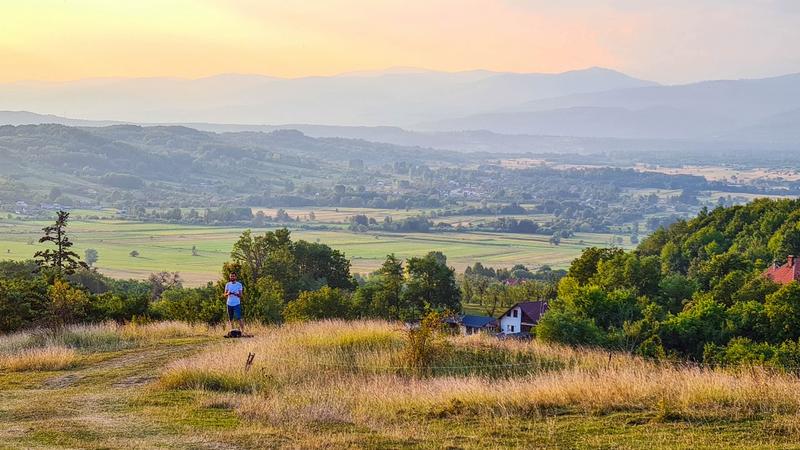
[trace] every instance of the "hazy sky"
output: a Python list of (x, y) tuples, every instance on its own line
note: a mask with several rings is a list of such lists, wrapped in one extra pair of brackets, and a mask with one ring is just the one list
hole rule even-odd
[(171, 76), (195, 78), (220, 73), (255, 73), (291, 77), (406, 66), (452, 71), (481, 68), (502, 71), (533, 71), (554, 72), (599, 65), (660, 82), (681, 82), (712, 78), (741, 78), (800, 72), (800, 0), (226, 0), (0, 0), (0, 82), (26, 79), (59, 80), (112, 76)]

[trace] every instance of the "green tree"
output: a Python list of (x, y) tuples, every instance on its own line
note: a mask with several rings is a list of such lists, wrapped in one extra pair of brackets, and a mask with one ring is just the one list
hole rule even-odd
[(575, 345), (583, 345), (596, 346), (603, 345), (605, 341), (604, 333), (595, 323), (592, 319), (583, 316), (573, 311), (557, 309), (552, 309), (545, 314), (535, 328), (536, 337), (546, 342), (554, 342)]
[(297, 265), (297, 269), (301, 275), (301, 288), (319, 283), (335, 288), (351, 290), (355, 285), (350, 274), (350, 261), (339, 251), (333, 249), (326, 245), (299, 240), (292, 245), (292, 252)]
[(345, 291), (326, 286), (316, 291), (305, 291), (301, 292), (297, 299), (287, 304), (283, 311), (284, 319), (288, 322), (308, 321), (337, 318), (348, 319), (353, 317), (353, 308), (349, 293)]
[(55, 324), (59, 326), (84, 320), (86, 317), (90, 304), (90, 300), (87, 294), (81, 290), (74, 288), (67, 282), (57, 278), (48, 290), (48, 297), (50, 301), (50, 312)]
[(699, 359), (703, 356), (704, 347), (707, 343), (722, 344), (725, 340), (726, 309), (723, 305), (706, 296), (702, 296), (693, 301), (693, 305), (676, 315), (667, 317), (660, 327), (660, 333), (663, 344), (667, 350), (674, 349)]
[(597, 271), (598, 265), (600, 261), (610, 260), (614, 257), (623, 253), (622, 249), (616, 248), (607, 248), (589, 247), (582, 251), (581, 256), (572, 261), (568, 273), (568, 275), (574, 279), (580, 284), (585, 284), (594, 276)]
[(251, 295), (244, 309), (245, 318), (249, 320), (256, 320), (265, 324), (278, 323), (282, 320), (285, 303), (285, 295), (280, 283), (269, 277), (262, 277), (257, 282), (255, 291), (258, 295)]
[(765, 306), (765, 310), (770, 322), (770, 326), (775, 340), (779, 341), (790, 340), (797, 340), (800, 336), (800, 284), (796, 282), (792, 282), (782, 287), (777, 291), (766, 298)]
[(64, 211), (58, 211), (56, 222), (52, 225), (47, 226), (43, 228), (44, 236), (39, 239), (39, 243), (52, 243), (57, 248), (38, 251), (33, 255), (39, 266), (48, 266), (54, 268), (58, 273), (71, 274), (80, 267), (88, 268), (88, 265), (80, 260), (80, 257), (71, 248), (73, 244), (66, 235), (66, 229), (69, 216), (69, 213)]
[(92, 266), (98, 261), (99, 257), (97, 250), (92, 248), (89, 248), (85, 250), (84, 255), (84, 259), (87, 264), (91, 267)]
[(369, 278), (365, 284), (357, 288), (353, 298), (354, 305), (359, 314), (366, 316), (397, 319), (405, 316), (404, 312), (407, 308), (403, 303), (401, 295), (404, 284), (404, 272), (402, 262), (394, 254), (390, 254), (379, 269)]
[(423, 258), (410, 258), (407, 262), (406, 267), (408, 278), (405, 289), (402, 293), (402, 300), (406, 308), (417, 316), (427, 309), (448, 309), (454, 311), (460, 311), (460, 291), (455, 281), (454, 270), (446, 266), (446, 260), (440, 252), (430, 252)]
[(179, 320), (191, 323), (206, 323), (212, 325), (221, 323), (224, 317), (224, 309), (220, 300), (222, 292), (210, 282), (206, 287), (194, 288), (172, 289), (165, 290), (160, 299), (152, 303), (151, 312), (157, 318), (171, 320)]
[(5, 333), (13, 332), (28, 326), (48, 322), (50, 310), (49, 305), (50, 301), (47, 295), (47, 286), (43, 279), (39, 278), (35, 279), (13, 278), (4, 273), (0, 280), (0, 332)]
[(156, 273), (151, 273), (148, 278), (148, 282), (151, 288), (151, 299), (156, 300), (160, 298), (164, 292), (170, 289), (178, 289), (182, 288), (182, 281), (179, 272), (171, 272), (163, 271)]

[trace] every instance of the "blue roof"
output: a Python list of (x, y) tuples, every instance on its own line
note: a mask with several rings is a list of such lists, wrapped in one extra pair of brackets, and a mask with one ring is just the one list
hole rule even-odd
[(475, 328), (480, 328), (485, 326), (495, 320), (493, 317), (486, 316), (468, 315), (464, 315), (461, 320), (461, 323), (465, 326)]

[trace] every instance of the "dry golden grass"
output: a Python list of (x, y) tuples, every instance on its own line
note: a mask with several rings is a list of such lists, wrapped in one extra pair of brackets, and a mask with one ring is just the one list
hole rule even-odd
[(15, 371), (29, 371), (34, 370), (47, 371), (68, 369), (74, 367), (78, 362), (80, 358), (78, 354), (74, 349), (62, 347), (48, 346), (49, 347), (27, 349), (11, 354), (0, 354), (0, 370)]
[[(772, 414), (800, 414), (800, 380), (794, 376), (755, 370), (734, 372), (659, 364), (624, 355), (549, 345), (533, 342), (500, 341), (482, 336), (448, 338), (449, 357), (439, 362), (448, 365), (428, 372), (428, 376), (416, 377), (402, 367), (403, 331), (386, 322), (341, 322), (331, 321), (257, 330), (260, 338), (225, 343), (208, 351), (171, 365), (159, 380), (162, 388), (207, 390), (210, 401), (232, 406), (245, 418), (281, 425), (323, 423), (385, 424), (413, 416), (421, 418), (471, 416), (501, 418), (526, 417), (563, 412), (598, 414), (623, 411), (651, 413), (653, 420), (696, 419), (740, 419)], [(248, 352), (257, 355), (252, 368), (244, 370)]]
[(0, 370), (16, 371), (39, 370), (65, 370), (80, 364), (83, 354), (100, 351), (113, 351), (153, 343), (168, 339), (208, 334), (208, 327), (191, 325), (180, 322), (164, 322), (141, 325), (133, 324), (119, 325), (113, 322), (88, 325), (74, 325), (59, 329), (39, 329), (0, 336)]

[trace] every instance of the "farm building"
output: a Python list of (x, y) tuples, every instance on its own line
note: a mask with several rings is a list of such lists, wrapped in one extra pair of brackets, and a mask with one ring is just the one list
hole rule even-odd
[(775, 264), (764, 272), (764, 276), (779, 284), (788, 284), (793, 281), (797, 281), (800, 282), (800, 265), (794, 255), (788, 255), (786, 264), (781, 265)]
[(496, 321), (493, 317), (473, 315), (462, 315), (445, 319), (445, 321), (451, 328), (455, 329), (457, 328), (461, 334), (470, 335), (486, 331), (497, 331), (497, 325)]
[(547, 301), (537, 301), (535, 302), (521, 302), (514, 305), (498, 318), (500, 331), (501, 333), (506, 334), (529, 333), (531, 328), (535, 326), (546, 311), (548, 307)]

